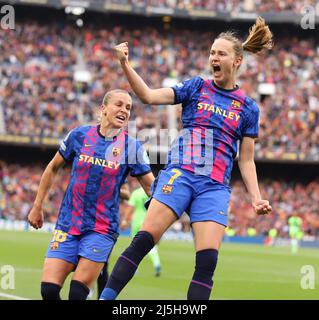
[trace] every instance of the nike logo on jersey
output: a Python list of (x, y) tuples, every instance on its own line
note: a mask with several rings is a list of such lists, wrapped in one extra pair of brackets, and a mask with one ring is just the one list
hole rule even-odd
[(89, 147), (94, 145), (88, 144), (83, 145), (86, 147)]

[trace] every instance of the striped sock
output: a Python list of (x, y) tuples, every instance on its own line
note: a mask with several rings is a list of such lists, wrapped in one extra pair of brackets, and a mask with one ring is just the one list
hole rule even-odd
[(208, 300), (213, 286), (213, 274), (215, 270), (217, 262), (218, 251), (214, 249), (205, 249), (207, 250), (198, 251), (196, 254), (196, 262), (195, 271), (191, 282), (188, 290), (187, 299), (190, 300)]
[(121, 291), (131, 279), (134, 275), (137, 269), (139, 264), (148, 252), (153, 248), (154, 244), (153, 238), (151, 234), (145, 231), (141, 231), (137, 233), (129, 247), (122, 254), (117, 261), (110, 276), (107, 284), (101, 295), (101, 300), (114, 300)]

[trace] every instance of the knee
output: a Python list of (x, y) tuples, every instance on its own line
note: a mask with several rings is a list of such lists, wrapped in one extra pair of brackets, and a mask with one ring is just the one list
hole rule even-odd
[(161, 238), (162, 234), (159, 230), (161, 230), (155, 225), (145, 224), (144, 223), (140, 229), (140, 232), (143, 232), (148, 234), (152, 240), (154, 244), (154, 245), (158, 243)]
[(90, 290), (85, 284), (81, 282), (76, 280), (72, 280), (70, 286), (69, 296), (69, 300), (86, 300)]
[(153, 235), (149, 232), (144, 230), (140, 230), (135, 236), (132, 241), (131, 245), (133, 246), (131, 247), (137, 247), (142, 248), (145, 250), (151, 250), (154, 246), (155, 244)]
[(140, 262), (144, 257), (154, 246), (154, 240), (152, 235), (148, 232), (143, 230), (138, 232), (133, 239), (130, 245), (123, 253), (124, 256), (130, 258), (134, 263), (139, 264)]
[(41, 295), (43, 300), (61, 300), (60, 295), (61, 286), (57, 284), (45, 282), (41, 282)]
[(199, 273), (207, 275), (212, 277), (214, 273), (217, 264), (218, 256), (218, 250), (214, 249), (206, 249), (204, 250), (198, 251), (196, 254), (196, 261), (195, 270)]

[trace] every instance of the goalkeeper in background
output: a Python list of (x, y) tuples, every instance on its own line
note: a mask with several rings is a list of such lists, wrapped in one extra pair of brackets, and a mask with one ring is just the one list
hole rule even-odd
[[(128, 202), (128, 206), (125, 212), (122, 220), (120, 226), (121, 229), (126, 229), (131, 221), (131, 237), (133, 238), (137, 234), (141, 227), (144, 221), (147, 211), (144, 205), (149, 198), (143, 189), (139, 187), (139, 188), (132, 192), (131, 196)], [(158, 245), (155, 245), (152, 250), (148, 254), (148, 255), (152, 262), (155, 272), (155, 276), (159, 278), (161, 271), (161, 267), (159, 255), (158, 250)]]
[(299, 242), (303, 237), (302, 226), (303, 220), (299, 217), (297, 213), (295, 213), (288, 219), (289, 231), (289, 235), (291, 239), (291, 252), (295, 254), (296, 253), (298, 252), (299, 246)]

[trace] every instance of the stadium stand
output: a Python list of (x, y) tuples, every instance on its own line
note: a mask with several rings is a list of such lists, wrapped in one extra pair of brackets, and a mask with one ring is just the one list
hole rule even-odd
[[(318, 213), (319, 191), (319, 180), (314, 180), (305, 185), (301, 183), (291, 183), (281, 180), (268, 180), (260, 180), (260, 187), (262, 195), (269, 200), (274, 209), (273, 213), (269, 216), (262, 216), (256, 217), (249, 201), (246, 190), (241, 180), (235, 180), (232, 184), (232, 194), (229, 211), (229, 215), (230, 227), (235, 230), (237, 235), (247, 235), (247, 229), (252, 226), (256, 229), (257, 235), (266, 235), (271, 228), (276, 228), (281, 237), (288, 237), (287, 219), (294, 213), (298, 212), (303, 219), (304, 223), (303, 228), (308, 236), (312, 236), (319, 237), (319, 217)], [(40, 180), (44, 167), (39, 165), (35, 166), (12, 164), (1, 162), (0, 167), (1, 182), (0, 203), (0, 218), (15, 220), (25, 220), (33, 202)], [(68, 182), (69, 174), (69, 169), (66, 168), (59, 173), (51, 190), (46, 201), (44, 212), (46, 221), (54, 223), (58, 213), (58, 209)], [(185, 230), (189, 229), (187, 225), (183, 225)]]
[[(216, 34), (199, 30), (191, 30), (172, 29), (169, 37), (164, 31), (148, 26), (142, 30), (141, 27), (128, 28), (124, 25), (112, 25), (102, 28), (90, 25), (78, 32), (75, 26), (53, 23), (42, 25), (36, 22), (24, 22), (17, 25), (16, 29), (1, 33), (0, 40), (2, 44), (0, 51), (1, 77), (0, 89), (5, 121), (5, 133), (19, 135), (34, 135), (61, 138), (71, 129), (81, 124), (91, 122), (97, 119), (97, 109), (105, 92), (111, 88), (130, 89), (113, 56), (111, 48), (120, 39), (127, 39), (131, 45), (131, 60), (134, 68), (155, 87), (161, 87), (167, 76), (179, 82), (201, 70), (204, 77), (208, 77), (207, 62), (208, 50), (212, 40)], [(303, 160), (319, 160), (319, 84), (317, 74), (319, 66), (318, 39), (314, 38), (303, 39), (297, 36), (291, 37), (277, 35), (274, 50), (261, 56), (250, 56), (242, 67), (240, 81), (243, 90), (259, 102), (261, 110), (260, 139), (256, 146), (256, 155), (260, 158), (282, 158), (297, 157)], [(167, 127), (168, 115), (166, 107), (144, 106), (135, 99), (133, 113), (131, 119), (137, 121), (137, 129), (150, 128), (157, 130)], [(79, 67), (90, 75), (91, 81), (85, 82), (80, 81), (74, 76)], [(263, 94), (262, 87), (269, 86), (274, 94)]]
[[(88, 20), (81, 29), (74, 22), (63, 18), (43, 20), (36, 15), (31, 19), (17, 19), (15, 30), (7, 30), (0, 33), (0, 72), (1, 134), (0, 141), (5, 142), (8, 136), (28, 136), (61, 139), (71, 128), (96, 121), (101, 98), (106, 91), (112, 88), (130, 89), (112, 55), (112, 45), (127, 39), (131, 45), (130, 59), (137, 71), (154, 87), (158, 87), (167, 81), (180, 81), (201, 71), (204, 77), (210, 76), (207, 67), (209, 47), (219, 28), (225, 29), (225, 25), (217, 24), (216, 30), (208, 30), (200, 22), (197, 27), (186, 28), (184, 23), (174, 23), (169, 28), (169, 32), (162, 26), (143, 19), (139, 22), (125, 15), (125, 19)], [(301, 170), (304, 162), (319, 163), (319, 37), (313, 33), (293, 33), (293, 26), (288, 25), (288, 31), (276, 27), (275, 46), (272, 52), (247, 59), (241, 69), (240, 84), (243, 90), (258, 101), (261, 110), (260, 137), (256, 144), (256, 158), (263, 161), (271, 158), (275, 169), (277, 161), (299, 161)], [(266, 234), (270, 228), (276, 228), (282, 237), (288, 237), (287, 218), (297, 211), (304, 220), (303, 229), (307, 235), (319, 237), (319, 182), (314, 175), (312, 181), (287, 180), (277, 176), (278, 170), (273, 170), (277, 173), (261, 180), (260, 185), (263, 195), (270, 200), (275, 212), (270, 217), (255, 217), (248, 201), (242, 181), (235, 179), (232, 184), (233, 190), (230, 208), (230, 225), (238, 235), (246, 235), (248, 228), (253, 226), (259, 235)], [(10, 220), (24, 220), (32, 203), (45, 164), (25, 164), (22, 156), (21, 163), (12, 163), (7, 158), (0, 161), (0, 218)], [(206, 9), (224, 12), (300, 12), (301, 4), (294, 1), (219, 1), (211, 0), (193, 1), (167, 0), (159, 1), (126, 0), (112, 2), (140, 6), (151, 6), (178, 9)], [(165, 106), (145, 106), (135, 99), (131, 118), (137, 122), (137, 130), (148, 128), (159, 134), (159, 129), (167, 128), (170, 115)], [(59, 174), (47, 200), (45, 211), (46, 221), (55, 222), (58, 207), (66, 187), (68, 170)], [(238, 31), (247, 30), (247, 20), (245, 26), (238, 25)], [(315, 1), (301, 3), (315, 6)], [(186, 222), (182, 228), (190, 229)], [(4, 153), (5, 147), (0, 145)]]

